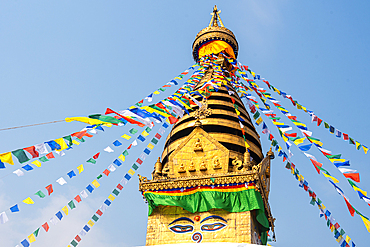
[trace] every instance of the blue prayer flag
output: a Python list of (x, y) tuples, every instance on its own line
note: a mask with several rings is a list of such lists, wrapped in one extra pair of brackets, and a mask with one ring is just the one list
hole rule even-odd
[(113, 142), (113, 145), (117, 147), (118, 146), (122, 145), (122, 143), (117, 140)]
[(61, 211), (60, 211), (55, 214), (60, 221), (63, 217), (63, 213), (62, 215)]
[(77, 175), (75, 173), (72, 169), (71, 171), (66, 174), (71, 178)]
[(127, 178), (125, 179), (130, 180), (131, 178), (132, 177), (128, 174), (125, 174), (124, 178)]
[(301, 145), (298, 146), (298, 148), (302, 151), (306, 151), (310, 150), (311, 146), (312, 148), (312, 143), (309, 144)]
[(104, 201), (104, 205), (105, 204), (108, 206), (110, 206), (111, 202), (107, 199)]
[(5, 168), (5, 164), (1, 161), (0, 162), (0, 169), (1, 169)]
[(123, 164), (117, 159), (113, 161), (114, 164), (118, 166), (121, 166)]
[(29, 242), (25, 239), (20, 243), (25, 247), (29, 247), (30, 246)]
[(334, 165), (338, 168), (341, 166), (350, 166), (348, 159), (347, 161), (343, 162), (334, 162)]
[(142, 151), (147, 154), (148, 155), (149, 155), (151, 151), (147, 148), (144, 149), (146, 150)]
[(332, 126), (330, 126), (329, 129), (330, 133), (332, 133), (333, 134), (335, 130), (336, 129)]
[(27, 164), (28, 165), (23, 166), (22, 168), (27, 171), (29, 171), (33, 170), (33, 167)]
[(170, 126), (166, 123), (162, 123), (164, 124), (162, 125), (164, 128), (168, 128)]
[(142, 136), (140, 135), (136, 138), (143, 142), (145, 141), (145, 138)]
[(91, 193), (92, 193), (94, 189), (90, 184), (85, 188)]
[(61, 149), (61, 146), (53, 140), (49, 141), (44, 143), (47, 143), (50, 147), (53, 152), (55, 149)]
[(83, 228), (87, 233), (90, 229), (86, 224)]
[(19, 212), (18, 204), (15, 205), (10, 208), (11, 212), (15, 213), (13, 212)]
[(95, 129), (103, 131), (105, 130), (100, 126), (97, 126)]

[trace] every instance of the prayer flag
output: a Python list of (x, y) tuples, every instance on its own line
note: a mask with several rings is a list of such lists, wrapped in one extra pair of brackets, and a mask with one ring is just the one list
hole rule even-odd
[(321, 169), (322, 166), (323, 165), (315, 160), (311, 159), (310, 159), (318, 173), (319, 175), (320, 173), (320, 171), (319, 166)]
[(60, 221), (63, 217), (63, 213), (62, 215), (61, 211), (59, 211), (55, 214), (56, 216)]
[(71, 171), (66, 174), (70, 177), (68, 178), (71, 178), (77, 175), (75, 173), (72, 169)]
[(100, 152), (96, 154), (92, 157), (95, 159), (99, 159), (98, 158), (100, 154)]
[(38, 153), (43, 154), (49, 153), (48, 152), (46, 146), (44, 143), (39, 144), (35, 145), (35, 149)]
[(300, 138), (293, 141), (295, 145), (298, 145), (304, 142), (305, 138), (303, 137), (304, 138)]
[(103, 171), (103, 175), (104, 173), (107, 177), (110, 173), (110, 171), (106, 169)]
[(92, 216), (92, 221), (93, 219), (96, 223), (99, 219), (95, 214)]
[(49, 159), (55, 158), (52, 152), (51, 152), (47, 154), (46, 157)]
[(61, 146), (53, 140), (50, 141), (46, 142), (44, 142), (48, 144), (52, 151), (57, 150), (61, 148)]
[(110, 164), (108, 167), (108, 170), (111, 172), (113, 172), (117, 169), (113, 166), (115, 165)]
[(128, 131), (132, 134), (135, 134), (139, 131), (134, 128), (133, 128)]
[[(81, 202), (81, 199), (80, 195), (78, 195), (75, 197), (74, 198), (78, 203)], [(81, 193), (82, 193), (82, 192), (81, 191)], [(86, 193), (86, 192), (85, 191), (85, 193)]]
[(45, 196), (45, 195), (40, 189), (39, 191), (34, 194), (40, 197), (40, 198), (44, 198)]
[(97, 214), (100, 216), (102, 216), (103, 212), (99, 209), (96, 211), (96, 215)]
[(79, 174), (84, 171), (83, 164), (81, 164), (81, 165), (77, 167), (77, 168), (79, 172)]
[(22, 241), (21, 240), (21, 244), (24, 246), (22, 247), (29, 247), (30, 246), (29, 242), (25, 239)]
[(152, 143), (157, 144), (158, 142), (158, 140), (154, 138), (151, 140)]
[(72, 140), (72, 143), (76, 145), (80, 145), (80, 143), (75, 140)]
[(158, 139), (162, 138), (161, 137), (161, 135), (157, 133), (156, 133), (155, 137)]
[(91, 227), (94, 226), (95, 223), (93, 221), (89, 220), (87, 224)]
[(22, 166), (23, 169), (27, 171), (29, 171), (33, 170), (33, 167), (27, 164), (27, 165)]
[(349, 202), (345, 197), (343, 197), (347, 205), (349, 211), (352, 217), (354, 216), (355, 210)]
[(68, 214), (69, 210), (68, 212), (68, 207), (66, 206), (65, 205), (62, 209), (63, 213), (64, 212), (67, 216)]
[(34, 204), (34, 201), (29, 197), (25, 199), (22, 201), (22, 202), (26, 204)]
[(134, 172), (131, 168), (128, 172), (128, 174), (132, 175), (132, 177), (135, 173), (135, 170)]
[(119, 190), (122, 190), (123, 188), (124, 187), (120, 184), (118, 184), (117, 187)]
[(49, 226), (47, 222), (46, 222), (41, 226), (44, 228), (45, 232), (48, 232), (49, 228)]
[(123, 164), (117, 159), (116, 158), (113, 162), (115, 165), (120, 166)]
[(126, 150), (122, 153), (124, 156), (128, 156), (129, 154), (127, 150)]
[(122, 154), (117, 158), (123, 161), (124, 163), (125, 159), (125, 156)]
[(90, 184), (85, 188), (91, 193), (92, 193), (94, 189)]
[(77, 207), (75, 205), (72, 199), (68, 204), (68, 206), (69, 206), (71, 210)]
[(33, 164), (37, 167), (41, 167), (41, 162), (38, 160), (34, 160), (36, 161), (30, 162)]
[(115, 195), (118, 196), (120, 192), (117, 190), (115, 189), (111, 192)]
[(92, 158), (91, 158), (85, 162), (89, 162), (93, 164), (96, 164), (96, 160)]
[(117, 140), (113, 142), (113, 145), (117, 147), (118, 146), (122, 145), (122, 143)]
[(61, 148), (57, 149), (57, 151), (61, 151), (67, 149), (68, 147), (68, 146), (65, 141), (63, 137), (61, 138), (55, 139), (55, 141), (60, 147)]
[(365, 147), (367, 146), (362, 145), (363, 149), (366, 155), (367, 153), (369, 149), (370, 148)]
[(3, 224), (7, 222), (8, 220), (8, 218), (5, 212), (1, 212), (3, 213), (0, 213), (0, 223)]
[(345, 140), (349, 140), (349, 138), (348, 134), (343, 133), (343, 139)]
[(360, 182), (360, 178), (359, 173), (343, 173), (343, 175), (347, 178), (349, 178), (359, 183)]
[(32, 155), (32, 159), (33, 158), (39, 157), (39, 154), (36, 150), (35, 146), (30, 146), (32, 147), (27, 147), (22, 149), (24, 150), (31, 154)]
[(115, 197), (114, 196), (110, 194), (108, 197), (108, 199), (110, 199), (112, 201), (116, 200), (115, 199)]
[(139, 140), (143, 142), (146, 140), (143, 136), (140, 135), (136, 138)]
[(107, 199), (103, 202), (108, 206), (110, 206), (111, 202)]
[(349, 161), (345, 161), (343, 162), (334, 162), (333, 164), (338, 168), (341, 166), (350, 166)]
[(108, 152), (109, 153), (114, 152), (114, 150), (109, 146), (105, 148), (104, 151)]
[(312, 145), (312, 143), (308, 144), (298, 146), (298, 147), (300, 150), (305, 152), (306, 151), (310, 150), (310, 149)]
[(12, 151), (12, 153), (15, 157), (16, 155), (16, 157), (20, 163), (23, 163), (29, 161), (29, 159), (23, 149), (17, 149), (19, 150)]
[(53, 194), (53, 188), (51, 183), (50, 185), (49, 185), (45, 187), (48, 192), (49, 197), (52, 192)]
[(97, 180), (94, 180), (90, 183), (93, 185), (97, 188), (101, 186), (100, 185)]
[(63, 185), (67, 183), (63, 177), (62, 177), (57, 180), (55, 181), (61, 185)]
[(369, 233), (370, 233), (370, 221), (364, 217), (365, 216), (360, 215), (366, 228)]
[(15, 206), (10, 207), (10, 211), (14, 213), (15, 212), (19, 212), (18, 204), (13, 205)]

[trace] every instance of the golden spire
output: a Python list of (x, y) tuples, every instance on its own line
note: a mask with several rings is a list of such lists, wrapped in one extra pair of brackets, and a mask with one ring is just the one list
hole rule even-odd
[(222, 28), (223, 27), (224, 27), (223, 23), (219, 15), (221, 12), (221, 10), (218, 11), (217, 8), (217, 6), (215, 5), (212, 13), (210, 13), (212, 16), (209, 26), (209, 27), (214, 26), (218, 27), (218, 20), (220, 23)]

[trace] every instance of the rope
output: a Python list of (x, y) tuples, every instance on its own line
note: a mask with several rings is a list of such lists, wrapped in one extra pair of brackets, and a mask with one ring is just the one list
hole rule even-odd
[(15, 129), (29, 127), (48, 124), (62, 122), (66, 121), (64, 120), (58, 120), (56, 121), (46, 122), (42, 123), (27, 125), (22, 126), (12, 127), (0, 129), (0, 131)]

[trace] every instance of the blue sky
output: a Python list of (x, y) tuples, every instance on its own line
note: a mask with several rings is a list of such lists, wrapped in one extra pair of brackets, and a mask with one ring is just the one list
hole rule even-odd
[[(191, 46), (196, 34), (209, 23), (211, 10), (216, 3), (221, 11), (221, 17), (226, 27), (233, 31), (239, 43), (239, 61), (253, 69), (273, 85), (290, 94), (303, 105), (314, 111), (318, 116), (362, 143), (370, 147), (368, 128), (369, 85), (368, 74), (370, 35), (369, 4), (365, 2), (329, 1), (235, 1), (226, 3), (222, 1), (161, 1), (155, 2), (141, 1), (0, 1), (0, 83), (1, 87), (0, 108), (2, 115), (1, 128), (53, 121), (75, 116), (85, 116), (95, 113), (103, 113), (107, 107), (117, 110), (123, 110), (163, 85), (193, 64)], [(277, 246), (339, 246), (316, 208), (310, 205), (307, 193), (301, 188), (280, 159), (274, 159), (272, 166), (270, 204), (276, 223)], [(60, 157), (21, 177), (12, 174), (0, 180), (0, 212), (38, 191), (73, 169), (104, 148), (129, 130), (129, 126), (110, 128)], [(7, 213), (10, 221), (0, 227), (0, 237), (3, 246), (14, 246), (48, 220), (110, 164), (127, 145), (111, 154), (102, 153), (96, 165), (86, 165), (86, 170), (63, 186), (55, 186), (52, 196), (35, 200), (35, 205), (20, 205), (21, 212), (14, 214)], [(84, 239), (79, 246), (136, 246), (145, 244), (147, 207), (138, 191), (138, 181), (134, 178)], [(42, 231), (33, 246), (67, 246), (109, 194), (144, 148), (143, 144), (131, 152), (126, 164), (104, 179), (101, 187), (47, 233)], [(319, 197), (358, 246), (366, 245), (368, 234), (359, 216), (351, 217), (343, 200), (324, 177), (316, 173), (311, 163), (293, 146), (293, 161)], [(307, 123), (314, 136), (322, 140), (326, 148), (350, 160), (353, 168), (361, 173), (361, 189), (369, 190), (370, 161), (369, 156), (330, 134), (326, 129), (309, 124), (311, 119), (308, 115), (293, 108), (287, 100), (281, 99), (282, 104), (301, 121)], [(0, 153), (22, 148), (67, 135), (86, 127), (81, 123), (57, 123), (48, 125), (0, 132)], [(369, 206), (359, 199), (338, 170), (316, 152), (312, 152), (332, 175), (340, 180), (339, 184), (354, 207), (365, 215), (370, 216)], [(162, 153), (163, 139), (140, 169), (139, 174), (149, 176), (157, 157)], [(16, 164), (0, 171), (0, 177), (6, 176), (21, 165)], [(264, 135), (260, 134), (265, 154), (269, 148), (269, 143)], [(173, 92), (175, 87), (154, 99), (159, 100)]]

